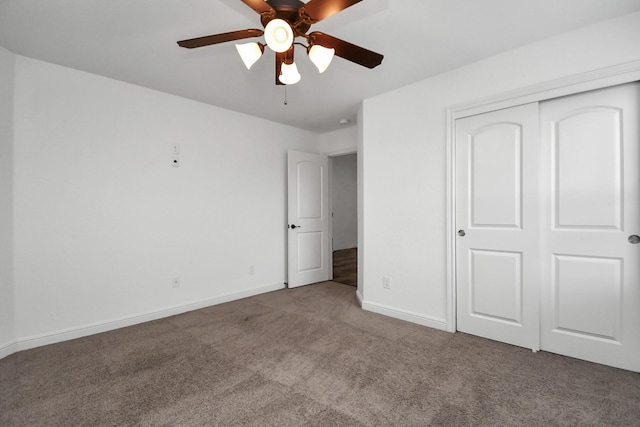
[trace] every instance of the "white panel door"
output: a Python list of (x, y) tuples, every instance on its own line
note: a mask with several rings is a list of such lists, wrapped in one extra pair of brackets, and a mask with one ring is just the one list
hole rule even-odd
[(288, 287), (294, 287), (329, 280), (332, 267), (329, 244), (328, 171), (328, 157), (322, 155), (292, 151), (288, 151)]
[(457, 330), (535, 350), (539, 349), (539, 264), (538, 241), (538, 146), (539, 140), (538, 103), (521, 106), (456, 120), (456, 220), (458, 232), (456, 244), (457, 268)]
[(638, 127), (640, 115), (640, 84), (634, 83), (553, 100), (541, 104), (542, 175), (543, 179), (542, 264), (542, 320), (541, 341), (542, 349), (595, 362), (640, 372), (640, 246), (632, 236), (640, 234), (640, 157)]

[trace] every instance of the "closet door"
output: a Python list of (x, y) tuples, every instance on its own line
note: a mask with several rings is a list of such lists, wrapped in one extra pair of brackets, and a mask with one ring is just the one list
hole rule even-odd
[(634, 83), (553, 100), (541, 104), (542, 198), (541, 246), (542, 250), (541, 349), (595, 362), (640, 372), (640, 238), (633, 237), (640, 234), (640, 159), (638, 125), (640, 114), (640, 85)]
[(457, 330), (535, 350), (539, 349), (539, 321), (538, 184), (538, 158), (539, 136), (538, 103), (521, 106), (456, 120), (456, 219), (458, 234), (456, 238), (457, 274)]

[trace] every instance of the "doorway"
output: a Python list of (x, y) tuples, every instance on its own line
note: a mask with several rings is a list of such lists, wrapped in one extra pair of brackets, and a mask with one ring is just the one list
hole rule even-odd
[(331, 170), (331, 201), (332, 213), (331, 217), (332, 227), (331, 239), (333, 262), (333, 280), (337, 282), (352, 286), (357, 287), (357, 247), (358, 243), (357, 188), (357, 153), (351, 153), (330, 158)]

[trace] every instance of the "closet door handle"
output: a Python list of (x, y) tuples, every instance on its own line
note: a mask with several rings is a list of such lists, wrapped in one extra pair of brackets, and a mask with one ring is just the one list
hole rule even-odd
[(464, 230), (459, 230), (457, 234), (461, 237), (464, 237), (466, 234)]
[(628, 237), (628, 239), (629, 243), (634, 244), (639, 244), (640, 242), (640, 236), (636, 235), (632, 235)]

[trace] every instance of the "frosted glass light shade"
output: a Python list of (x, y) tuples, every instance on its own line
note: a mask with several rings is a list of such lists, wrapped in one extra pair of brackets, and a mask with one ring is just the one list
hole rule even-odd
[(309, 58), (314, 64), (318, 69), (321, 74), (327, 69), (331, 62), (333, 58), (335, 53), (335, 49), (331, 48), (326, 48), (322, 46), (318, 45), (313, 45), (310, 49), (308, 53)]
[(289, 85), (298, 83), (301, 79), (301, 76), (298, 71), (297, 67), (295, 63), (289, 64), (285, 64), (283, 63), (281, 67), (281, 73), (279, 77), (279, 81), (284, 84)]
[(275, 52), (286, 52), (291, 46), (294, 39), (293, 31), (290, 25), (285, 21), (281, 19), (273, 19), (266, 25), (264, 34), (267, 45)]
[(253, 64), (262, 56), (264, 48), (261, 44), (254, 42), (243, 44), (237, 44), (235, 45), (238, 52), (247, 69), (250, 69)]

